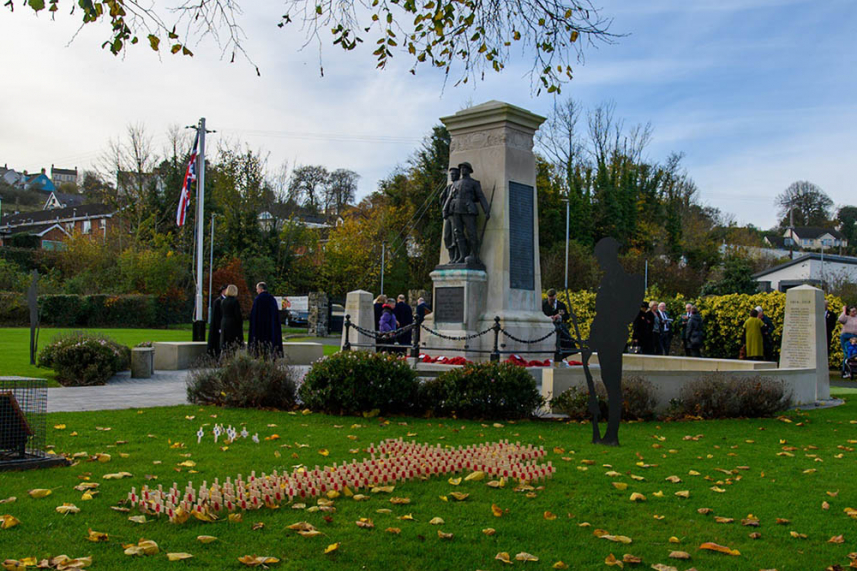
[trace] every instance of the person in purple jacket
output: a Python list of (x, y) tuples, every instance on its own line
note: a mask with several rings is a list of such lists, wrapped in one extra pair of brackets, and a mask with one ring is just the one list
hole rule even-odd
[[(379, 322), (379, 333), (383, 334), (387, 333), (388, 334), (393, 332), (399, 327), (394, 312), (394, 306), (390, 303), (385, 303), (382, 308), (381, 316)], [(384, 336), (389, 338), (384, 339), (383, 343), (388, 344), (395, 343), (391, 336)]]

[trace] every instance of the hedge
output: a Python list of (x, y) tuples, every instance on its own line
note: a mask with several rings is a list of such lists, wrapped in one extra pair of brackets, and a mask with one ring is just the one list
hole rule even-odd
[[(751, 294), (732, 294), (720, 296), (709, 296), (693, 299), (682, 296), (667, 297), (650, 290), (645, 296), (646, 300), (666, 302), (668, 314), (677, 320), (684, 312), (685, 305), (690, 302), (698, 307), (704, 323), (705, 337), (702, 353), (704, 357), (719, 358), (737, 358), (740, 347), (743, 343), (743, 325), (753, 307), (761, 306), (766, 316), (770, 317), (774, 324), (772, 337), (776, 358), (778, 359), (782, 335), (786, 294), (781, 292), (774, 292)], [(577, 316), (582, 338), (588, 338), (589, 330), (595, 311), (595, 293), (587, 291), (569, 292), (570, 308)], [(839, 339), (841, 325), (837, 325), (833, 333), (829, 350), (829, 367), (838, 369), (843, 357)], [(840, 313), (844, 303), (838, 296), (824, 295), (832, 312)], [(566, 303), (566, 292), (559, 292), (558, 298)], [(680, 334), (677, 326), (676, 335)]]
[[(184, 298), (162, 298), (150, 295), (39, 295), (39, 304), (41, 324), (45, 326), (68, 327), (111, 327), (134, 328), (156, 328), (190, 321), (191, 311), (191, 302)], [(22, 294), (0, 294), (0, 326), (29, 326), (29, 317), (26, 296)]]

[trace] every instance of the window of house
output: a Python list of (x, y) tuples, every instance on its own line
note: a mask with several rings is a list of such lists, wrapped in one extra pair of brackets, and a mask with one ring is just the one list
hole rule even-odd
[(90, 220), (86, 220), (84, 221), (83, 222), (83, 231), (82, 229), (83, 234), (90, 234), (92, 230), (92, 224)]

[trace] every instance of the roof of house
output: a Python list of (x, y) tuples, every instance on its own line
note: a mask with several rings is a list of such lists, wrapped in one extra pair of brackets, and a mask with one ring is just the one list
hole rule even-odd
[(772, 247), (777, 248), (785, 248), (785, 237), (769, 235), (764, 238)]
[(76, 218), (100, 218), (112, 216), (114, 209), (108, 205), (100, 204), (85, 204), (80, 206), (38, 211), (17, 213), (12, 215), (4, 216), (0, 220), (0, 226), (8, 226), (13, 227), (60, 221)]
[(52, 166), (51, 171), (51, 175), (53, 176), (57, 174), (73, 176), (77, 176), (78, 173), (77, 168), (73, 169), (69, 169), (57, 168)]
[(23, 181), (23, 186), (25, 189), (29, 189), (33, 188), (49, 192), (53, 192), (57, 189), (49, 177), (43, 173), (39, 173), (32, 175), (25, 175)]
[(61, 225), (55, 222), (50, 222), (43, 224), (31, 225), (15, 227), (12, 228), (5, 234), (11, 236), (24, 234), (40, 236), (39, 237), (43, 236), (56, 227), (68, 236), (68, 233)]
[(800, 239), (817, 239), (826, 234), (830, 235), (837, 239), (845, 239), (844, 235), (843, 235), (835, 229), (831, 228), (815, 227), (796, 227), (791, 229)]
[[(60, 203), (61, 207), (68, 207), (79, 206), (83, 205), (85, 199), (82, 195), (78, 195), (55, 192), (50, 193), (56, 197), (57, 201)], [(47, 201), (45, 206), (47, 207)]]
[(802, 255), (794, 259), (779, 265), (767, 269), (757, 273), (753, 274), (752, 278), (757, 278), (762, 277), (794, 265), (811, 260), (823, 260), (827, 262), (844, 264), (857, 265), (857, 257), (833, 255), (822, 255), (818, 253), (814, 252)]

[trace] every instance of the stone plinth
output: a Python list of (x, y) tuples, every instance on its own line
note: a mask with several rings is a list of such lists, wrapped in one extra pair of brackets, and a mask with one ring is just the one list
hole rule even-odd
[(288, 342), (283, 344), (284, 356), (289, 364), (294, 365), (310, 365), (323, 358), (323, 346), (321, 343), (309, 342)]
[(156, 342), (153, 344), (154, 350), (154, 368), (157, 370), (180, 370), (189, 369), (196, 361), (207, 353), (207, 342)]
[[(448, 337), (462, 337), (482, 330), (477, 328), (484, 311), (488, 277), (485, 271), (470, 269), (444, 269), (436, 270), (430, 274), (434, 284), (433, 295), (433, 312), (426, 317), (424, 326)], [(482, 338), (493, 341), (493, 334), (488, 334), (478, 339), (466, 341), (451, 340), (423, 331), (421, 333), (421, 346), (426, 348), (424, 352), (432, 353), (431, 348), (456, 349), (456, 352), (438, 351), (438, 353), (449, 356), (462, 355), (471, 360), (486, 360), (489, 356), (467, 351), (471, 349), (479, 349), (483, 348)]]
[(309, 335), (319, 337), (326, 337), (329, 332), (329, 298), (325, 292), (310, 292), (308, 295), (308, 327)]
[[(365, 330), (375, 331), (374, 316), (373, 297), (371, 293), (363, 290), (357, 290), (348, 293), (346, 298), (345, 315), (350, 317), (351, 323)], [(374, 351), (374, 340), (367, 337), (359, 333), (353, 326), (348, 333), (348, 342), (353, 345), (358, 344), (372, 345), (365, 347), (352, 347), (353, 350), (357, 350)], [(346, 328), (343, 327), (341, 347), (344, 347), (346, 340)]]
[[(540, 273), (535, 156), (533, 152), (533, 137), (544, 118), (512, 105), (496, 101), (491, 101), (440, 119), (451, 134), (449, 165), (456, 165), (468, 161), (473, 167), (473, 178), (479, 181), (492, 211), (487, 222), (481, 214), (477, 222), (477, 231), (482, 238), (479, 255), (487, 276), (482, 297), (471, 302), (480, 305), (477, 320), (468, 324), (470, 334), (493, 326), (495, 317), (499, 317), (501, 326), (516, 338), (529, 339), (541, 337), (553, 331), (552, 322), (541, 312), (542, 288)], [(552, 337), (536, 345), (519, 344), (504, 336), (501, 349), (516, 351), (529, 350), (545, 350), (539, 358), (550, 358), (554, 344)], [(481, 349), (491, 349), (493, 342), (492, 336), (484, 336), (473, 342)], [(442, 247), (440, 259), (441, 267), (449, 263), (448, 251)], [(435, 281), (435, 323), (438, 304), (437, 289), (439, 284)]]
[(131, 378), (151, 378), (154, 370), (154, 357), (155, 351), (153, 347), (134, 347), (131, 351)]
[(828, 361), (828, 353), (824, 317), (824, 296), (820, 289), (806, 285), (790, 288), (787, 293), (780, 359), (780, 368), (808, 368), (816, 370), (816, 400), (826, 400), (830, 398)]

